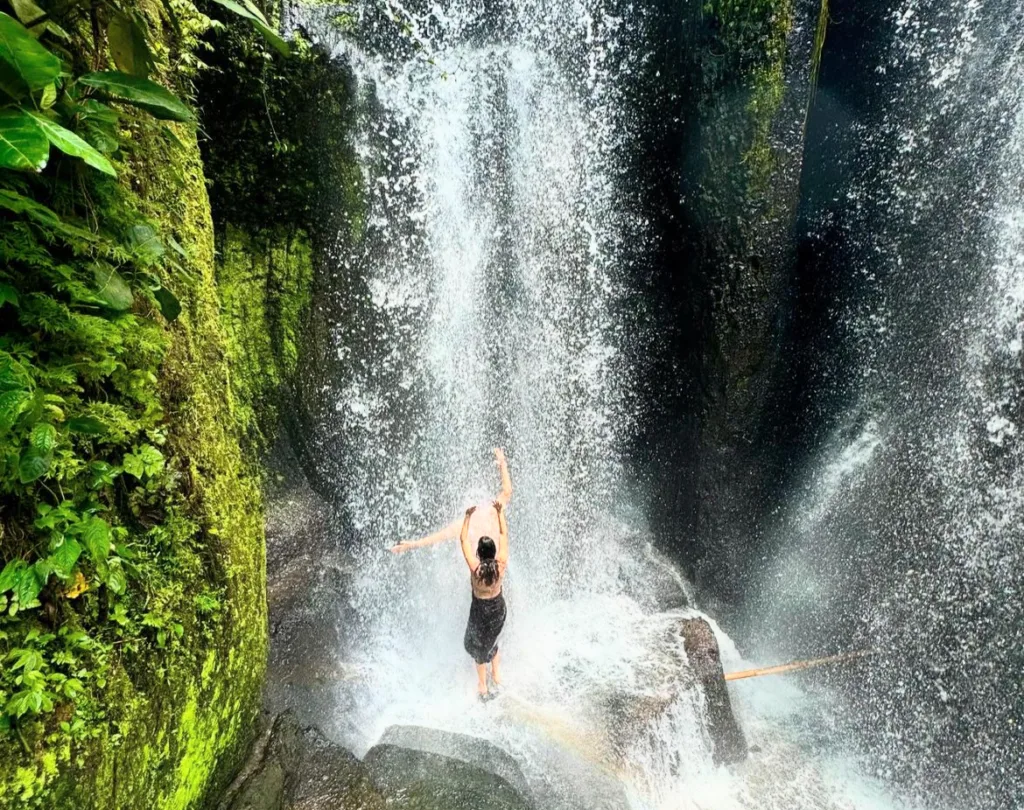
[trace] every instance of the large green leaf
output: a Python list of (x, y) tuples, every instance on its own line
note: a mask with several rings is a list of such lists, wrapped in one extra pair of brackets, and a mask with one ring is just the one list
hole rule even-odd
[(81, 122), (81, 132), (91, 144), (104, 154), (111, 154), (117, 151), (119, 147), (117, 125), (119, 115), (117, 111), (93, 99), (88, 99), (75, 107), (75, 115)]
[(16, 309), (21, 305), (17, 291), (12, 285), (0, 283), (0, 308), (9, 303)]
[(255, 5), (250, 2), (247, 7), (232, 0), (212, 0), (217, 4), (233, 12), (238, 15), (251, 21), (258, 21), (267, 24), (268, 22), (266, 18), (260, 10)]
[(12, 169), (41, 171), (46, 165), (49, 154), (49, 141), (45, 133), (30, 115), (19, 110), (0, 109), (0, 167)]
[(126, 575), (115, 557), (111, 564), (105, 580), (107, 587), (114, 593), (120, 595), (125, 592), (127, 584)]
[(98, 289), (98, 295), (109, 308), (119, 311), (126, 311), (131, 308), (134, 299), (130, 287), (120, 274), (110, 265), (96, 263), (93, 267), (94, 276)]
[(156, 263), (165, 255), (166, 249), (157, 232), (152, 226), (143, 223), (134, 225), (128, 231), (128, 242), (136, 261), (144, 266)]
[(83, 525), (81, 531), (82, 541), (94, 564), (100, 567), (104, 565), (109, 556), (111, 540), (110, 526), (103, 519), (96, 517), (90, 517)]
[(18, 467), (19, 481), (23, 484), (33, 483), (48, 472), (52, 463), (52, 452), (45, 452), (35, 447), (29, 447), (22, 455)]
[(51, 143), (63, 152), (71, 156), (80, 158), (88, 165), (112, 177), (116, 177), (116, 171), (108, 159), (88, 143), (76, 134), (46, 117), (37, 113), (30, 114), (44, 132)]
[(266, 18), (257, 6), (249, 0), (244, 0), (240, 3), (229, 0), (212, 0), (217, 4), (250, 21), (252, 25), (256, 28), (273, 47), (287, 57), (291, 52), (288, 43), (270, 25)]
[(259, 21), (254, 20), (252, 24), (277, 51), (285, 56), (289, 56), (291, 52), (290, 46), (279, 34), (268, 25)]
[(0, 393), (0, 437), (7, 433), (15, 423), (30, 400), (29, 392), (22, 390), (12, 390)]
[(41, 89), (55, 80), (60, 74), (61, 66), (59, 59), (36, 41), (25, 27), (11, 16), (0, 12), (0, 59), (10, 65), (29, 89), (33, 91)]
[(118, 71), (103, 71), (87, 74), (79, 78), (79, 83), (102, 91), (112, 97), (146, 110), (159, 119), (181, 121), (185, 122), (193, 120), (193, 114), (182, 101), (163, 87), (150, 80)]
[(82, 551), (80, 543), (72, 537), (64, 537), (63, 541), (59, 547), (53, 551), (47, 559), (53, 570), (61, 577), (66, 579), (72, 574)]
[(182, 308), (179, 300), (174, 294), (164, 287), (160, 286), (153, 293), (156, 299), (162, 314), (168, 321), (174, 321), (180, 314)]
[(108, 429), (107, 425), (102, 421), (94, 417), (88, 416), (81, 416), (70, 419), (66, 424), (68, 429), (72, 432), (87, 435), (103, 435)]
[(32, 606), (43, 587), (45, 583), (40, 581), (36, 574), (34, 567), (26, 567), (21, 573), (13, 589), (14, 594), (18, 600), (19, 604), (22, 609)]
[(30, 442), (33, 447), (44, 453), (49, 453), (54, 449), (57, 439), (57, 430), (53, 425), (45, 422), (40, 422), (33, 427), (30, 434)]
[(9, 0), (10, 3), (19, 21), (23, 24), (27, 26), (46, 16), (46, 12), (33, 2), (33, 0)]
[(113, 15), (108, 27), (108, 39), (111, 55), (116, 66), (126, 73), (139, 77), (146, 78), (154, 67), (154, 59), (147, 41), (146, 32), (137, 17), (118, 12)]
[(22, 571), (28, 566), (23, 560), (15, 559), (7, 563), (0, 574), (0, 594), (14, 588), (20, 578)]

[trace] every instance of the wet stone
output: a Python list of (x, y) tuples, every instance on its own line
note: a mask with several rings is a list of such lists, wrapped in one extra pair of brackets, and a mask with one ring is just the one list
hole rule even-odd
[(382, 740), (367, 753), (364, 763), (376, 786), (387, 798), (387, 808), (407, 810), (534, 810), (519, 764), (509, 755), (486, 740), (420, 727), (392, 727), (387, 730)]

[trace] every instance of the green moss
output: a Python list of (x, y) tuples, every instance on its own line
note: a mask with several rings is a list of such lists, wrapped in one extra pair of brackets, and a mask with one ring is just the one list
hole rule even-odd
[[(267, 650), (262, 500), (254, 467), (239, 445), (244, 425), (225, 414), (223, 404), (229, 394), (228, 338), (222, 327), (214, 261), (213, 228), (196, 139), (185, 127), (175, 127), (180, 146), (171, 148), (157, 129), (140, 124), (133, 137), (134, 157), (129, 178), (144, 211), (188, 250), (186, 271), (192, 282), (176, 287), (183, 304), (182, 316), (168, 328), (169, 345), (158, 382), (167, 424), (167, 453), (181, 476), (179, 499), (163, 525), (161, 539), (167, 572), (150, 585), (149, 610), (170, 616), (183, 627), (182, 638), (110, 661), (105, 684), (93, 698), (100, 710), (86, 737), (65, 742), (41, 722), (26, 728), (29, 752), (9, 736), (0, 741), (0, 808), (51, 807), (68, 802), (79, 808), (162, 808), (180, 810), (196, 807), (207, 794), (226, 783), (247, 746), (258, 709)], [(219, 593), (222, 610), (212, 615), (197, 607), (197, 594)]]
[(221, 319), (228, 341), (228, 357), (231, 373), (231, 409), (234, 417), (258, 447), (264, 447), (278, 420), (279, 389), (294, 375), (297, 366), (304, 320), (309, 304), (313, 272), (313, 263), (309, 238), (305, 232), (268, 232), (252, 236), (228, 224), (219, 240), (218, 285), (221, 303)]

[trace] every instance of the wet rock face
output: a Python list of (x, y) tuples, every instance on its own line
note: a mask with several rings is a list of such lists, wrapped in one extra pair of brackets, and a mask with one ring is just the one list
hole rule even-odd
[(740, 603), (747, 587), (744, 565), (759, 541), (758, 530), (777, 472), (770, 425), (785, 310), (796, 247), (796, 223), (814, 37), (821, 9), (821, 0), (800, 0), (790, 3), (690, 4), (681, 22), (677, 3), (664, 5), (665, 49), (651, 85), (675, 102), (670, 116), (658, 105), (656, 119), (642, 128), (652, 140), (645, 161), (658, 168), (660, 178), (644, 191), (660, 233), (646, 295), (653, 322), (648, 364), (645, 424), (634, 458), (649, 477), (653, 522), (661, 546), (685, 564), (705, 606), (721, 612)]
[(221, 806), (221, 810), (385, 810), (385, 800), (370, 780), (367, 768), (352, 754), (340, 746), (328, 740), (316, 728), (302, 729), (291, 712), (285, 712), (276, 719), (267, 738), (262, 741), (235, 791)]

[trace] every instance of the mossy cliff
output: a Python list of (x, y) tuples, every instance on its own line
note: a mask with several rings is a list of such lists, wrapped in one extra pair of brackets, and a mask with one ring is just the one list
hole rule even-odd
[[(8, 207), (3, 246), (6, 316), (14, 306), (19, 324), (3, 334), (3, 382), (30, 378), (45, 417), (54, 423), (51, 474), (26, 485), (15, 476), (0, 495), (0, 568), (36, 577), (0, 620), (0, 807), (201, 808), (230, 780), (250, 744), (259, 707), (267, 644), (261, 452), (276, 424), (278, 404), (297, 365), (311, 298), (314, 244), (325, 244), (331, 223), (312, 226), (317, 190), (340, 176), (316, 171), (311, 149), (299, 135), (304, 121), (269, 108), (275, 99), (305, 99), (317, 91), (341, 105), (346, 92), (324, 56), (298, 43), (289, 59), (274, 54), (252, 30), (235, 22), (211, 32), (208, 19), (188, 3), (138, 4), (136, 23), (149, 33), (155, 80), (194, 100), (206, 133), (223, 131), (224, 144), (199, 146), (196, 124), (154, 121), (142, 111), (122, 106), (112, 147), (118, 179), (103, 178), (68, 158), (57, 158), (38, 180), (4, 172), (1, 184), (58, 210), (67, 227)], [(61, 21), (71, 35), (67, 58), (81, 72), (99, 66), (98, 48), (118, 23), (103, 10)], [(108, 251), (119, 270), (116, 306), (89, 291), (100, 256), (97, 240), (126, 233), (140, 240)], [(93, 557), (64, 579), (43, 568), (75, 536)], [(65, 363), (105, 351), (88, 379)], [(338, 162), (344, 194), (358, 194), (352, 163)], [(48, 287), (41, 279), (56, 266), (65, 281)], [(256, 118), (249, 140), (229, 136)], [(97, 526), (110, 533), (109, 547), (95, 542)], [(62, 197), (67, 176), (75, 178), (77, 193)], [(237, 104), (219, 103), (234, 91)]]

